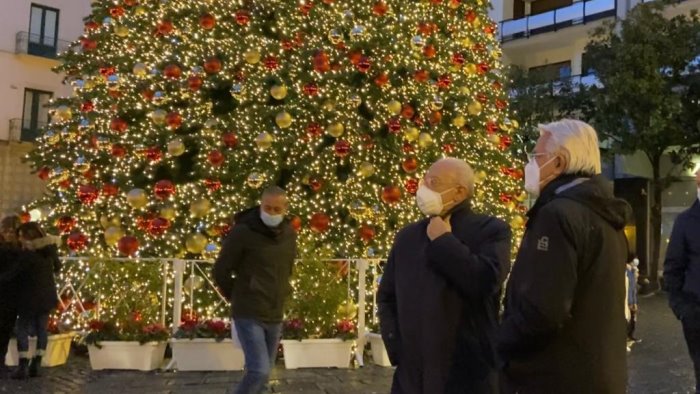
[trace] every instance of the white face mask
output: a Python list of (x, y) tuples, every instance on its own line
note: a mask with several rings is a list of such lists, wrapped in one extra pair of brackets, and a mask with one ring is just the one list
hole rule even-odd
[(261, 219), (266, 226), (271, 227), (277, 227), (284, 219), (284, 215), (280, 214), (281, 215), (271, 215), (266, 212), (262, 209), (260, 211), (260, 215)]
[[(541, 175), (540, 167), (537, 163), (534, 157), (530, 159), (530, 160), (525, 167), (524, 172), (525, 183), (524, 187), (526, 191), (535, 197), (539, 196), (540, 193)], [(542, 166), (544, 166), (556, 158), (555, 156), (549, 160)]]
[(442, 199), (442, 194), (443, 194), (455, 188), (454, 187), (446, 190), (441, 193), (435, 192), (424, 185), (420, 185), (418, 190), (416, 193), (416, 202), (421, 212), (428, 216), (436, 216), (441, 214), (444, 208), (444, 205)]

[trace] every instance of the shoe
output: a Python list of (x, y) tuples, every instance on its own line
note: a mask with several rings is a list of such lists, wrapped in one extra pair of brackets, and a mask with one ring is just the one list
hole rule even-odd
[(28, 369), (29, 359), (25, 358), (20, 358), (19, 363), (19, 365), (17, 369), (11, 376), (12, 379), (19, 380), (24, 380), (28, 379)]
[(29, 372), (29, 377), (38, 377), (39, 375), (39, 369), (41, 365), (42, 360), (42, 356), (35, 356), (30, 362), (28, 374)]

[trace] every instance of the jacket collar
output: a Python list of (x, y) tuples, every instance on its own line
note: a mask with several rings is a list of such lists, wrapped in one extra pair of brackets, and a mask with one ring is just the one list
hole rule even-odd
[(47, 235), (47, 236), (40, 238), (35, 239), (31, 241), (24, 242), (25, 247), (31, 250), (38, 250), (51, 245), (56, 245), (56, 246), (60, 245), (61, 238), (51, 235)]
[[(583, 182), (581, 179), (589, 177), (589, 175), (583, 174), (564, 174), (556, 178), (544, 187), (532, 208), (527, 212), (527, 217), (532, 220), (543, 207), (554, 199), (561, 189), (567, 190)], [(528, 220), (528, 225), (532, 221)]]
[(694, 204), (689, 208), (690, 215), (695, 217), (700, 218), (700, 199), (699, 201), (696, 197)]

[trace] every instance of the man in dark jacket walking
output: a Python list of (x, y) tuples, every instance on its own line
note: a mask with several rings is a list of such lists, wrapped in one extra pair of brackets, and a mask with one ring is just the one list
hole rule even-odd
[(296, 254), (296, 233), (285, 217), (287, 210), (287, 199), (284, 190), (277, 187), (270, 187), (262, 194), (262, 204), (236, 215), (234, 227), (224, 241), (213, 271), (214, 280), (222, 292), (229, 297), (236, 331), (245, 355), (246, 372), (243, 379), (234, 391), (238, 394), (258, 394), (264, 389), (274, 362), (281, 337), (284, 301), (291, 293), (290, 279)]
[(697, 198), (691, 207), (679, 215), (675, 221), (667, 251), (664, 266), (664, 275), (665, 287), (669, 294), (670, 305), (677, 318), (681, 320), (689, 352), (694, 365), (696, 381), (696, 394), (700, 394), (700, 169), (695, 173), (698, 191)]
[(381, 280), (378, 294), (379, 314), (382, 336), (392, 363), (397, 366), (391, 393), (412, 394), (472, 393), (497, 393), (496, 363), (493, 342), (497, 321), (500, 290), (509, 269), (511, 234), (509, 227), (500, 219), (471, 212), (469, 201), (474, 193), (474, 178), (472, 169), (463, 161), (449, 157), (433, 164), (424, 177), (416, 197), (418, 206), (428, 218), (407, 226), (397, 235)]
[(504, 361), (504, 393), (557, 393), (624, 394), (626, 389), (625, 265), (628, 246), (623, 231), (630, 209), (626, 202), (614, 198), (607, 181), (600, 175), (601, 167), (597, 136), (594, 129), (581, 121), (564, 120), (540, 127), (541, 135), (525, 171), (525, 187), (532, 194), (539, 197), (530, 211), (525, 235), (508, 282), (504, 316), (499, 336), (499, 350)]

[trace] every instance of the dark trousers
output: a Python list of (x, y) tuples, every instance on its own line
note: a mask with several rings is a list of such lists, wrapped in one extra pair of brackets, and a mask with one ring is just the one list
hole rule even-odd
[(17, 345), (19, 354), (21, 358), (27, 358), (27, 354), (29, 349), (29, 337), (35, 335), (37, 338), (37, 351), (35, 356), (43, 356), (48, 344), (48, 333), (47, 331), (49, 316), (48, 314), (39, 314), (35, 315), (20, 315), (17, 321)]
[(700, 394), (700, 319), (684, 319), (682, 323), (684, 333), (690, 356), (693, 362), (696, 382), (696, 394)]
[(9, 342), (16, 322), (17, 314), (15, 308), (7, 306), (0, 306), (0, 365), (5, 365), (5, 355), (7, 354)]
[(234, 394), (258, 394), (266, 391), (265, 387), (268, 381), (270, 373), (275, 363), (276, 356), (282, 333), (282, 323), (273, 324), (260, 322), (252, 319), (235, 319), (234, 324), (245, 358), (245, 372), (242, 380), (234, 389)]

